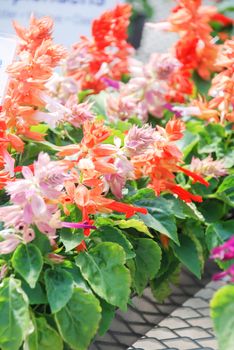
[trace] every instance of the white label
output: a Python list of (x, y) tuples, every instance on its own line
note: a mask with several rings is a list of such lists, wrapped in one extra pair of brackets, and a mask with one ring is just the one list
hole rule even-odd
[(0, 15), (1, 31), (9, 33), (14, 33), (14, 29), (12, 27), (12, 20), (16, 20), (22, 25), (27, 27), (29, 22), (30, 15), (33, 13), (36, 17), (49, 16), (53, 18), (55, 22), (54, 35), (55, 41), (66, 46), (69, 46), (78, 41), (81, 35), (90, 36), (90, 30), (93, 19), (97, 18), (105, 11), (113, 8), (119, 3), (123, 3), (125, 0), (0, 0)]
[(2, 105), (6, 90), (7, 86), (8, 79), (8, 75), (6, 72), (7, 67), (12, 63), (15, 55), (17, 45), (17, 41), (15, 37), (9, 35), (1, 34), (0, 32), (0, 105)]

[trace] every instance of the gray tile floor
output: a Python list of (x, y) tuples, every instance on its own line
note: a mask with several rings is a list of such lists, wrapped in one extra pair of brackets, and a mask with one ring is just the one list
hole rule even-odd
[(159, 350), (157, 349), (168, 350), (218, 350), (217, 343), (214, 334), (211, 320), (209, 316), (209, 303), (215, 291), (220, 287), (221, 283), (211, 282), (202, 289), (191, 298), (184, 302), (183, 305), (174, 310), (170, 315), (149, 331), (139, 340), (127, 350)]

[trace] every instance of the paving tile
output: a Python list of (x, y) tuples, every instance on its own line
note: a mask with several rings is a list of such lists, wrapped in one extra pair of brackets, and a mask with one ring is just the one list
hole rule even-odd
[(188, 350), (197, 349), (198, 346), (190, 339), (186, 338), (179, 338), (175, 340), (168, 340), (163, 342), (168, 346), (166, 347), (172, 348), (172, 347), (178, 350)]
[(198, 318), (188, 319), (187, 322), (192, 326), (198, 326), (204, 329), (211, 329), (213, 326), (212, 319), (211, 321), (210, 317), (200, 317)]
[(192, 339), (197, 339), (208, 338), (212, 336), (204, 330), (198, 327), (190, 327), (186, 329), (176, 330), (175, 332), (181, 337), (188, 337)]
[(217, 342), (215, 338), (212, 339), (202, 340), (201, 340), (198, 342), (199, 344), (202, 348), (202, 349), (205, 348), (209, 348), (213, 350), (218, 350), (218, 346)]
[(196, 318), (196, 317), (200, 318), (202, 316), (199, 314), (194, 310), (192, 308), (186, 307), (183, 306), (178, 308), (171, 313), (171, 316), (175, 317), (177, 316), (183, 319)]
[(194, 297), (195, 298), (191, 298), (186, 301), (183, 305), (186, 306), (190, 307), (195, 309), (206, 308), (208, 305), (207, 301), (204, 300), (200, 298)]
[(165, 349), (165, 346), (163, 345), (155, 339), (147, 338), (143, 339), (142, 339), (137, 342), (137, 348), (140, 348), (150, 350), (161, 350)]
[(153, 338), (161, 340), (162, 339), (168, 339), (175, 338), (176, 336), (176, 334), (172, 332), (172, 331), (167, 328), (159, 327), (157, 327), (147, 332), (146, 336), (149, 337), (153, 337)]
[[(213, 294), (215, 288), (218, 289), (219, 285), (213, 286), (215, 285), (209, 283), (206, 287), (201, 290), (191, 298), (187, 300), (184, 304), (173, 311), (168, 317), (163, 320), (155, 327), (146, 333), (145, 337), (137, 342), (134, 349), (145, 350), (151, 350), (159, 348), (159, 349), (176, 350), (217, 350), (217, 342), (214, 333), (211, 320), (209, 316), (209, 301)], [(154, 339), (156, 343), (153, 342)]]

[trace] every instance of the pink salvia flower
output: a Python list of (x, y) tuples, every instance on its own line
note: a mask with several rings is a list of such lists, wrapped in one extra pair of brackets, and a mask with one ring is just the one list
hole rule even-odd
[(197, 158), (193, 157), (190, 165), (190, 170), (204, 177), (209, 176), (217, 178), (221, 176), (225, 176), (228, 173), (223, 160), (212, 160), (214, 159), (210, 155), (202, 160), (201, 160)]
[(127, 155), (131, 157), (143, 154), (149, 147), (153, 145), (153, 144), (156, 139), (155, 134), (155, 130), (149, 125), (147, 124), (140, 128), (135, 125), (129, 130), (127, 135), (125, 139), (125, 150)]
[(92, 104), (88, 102), (78, 103), (77, 96), (73, 95), (67, 100), (67, 101), (65, 105), (66, 107), (70, 112), (66, 115), (65, 120), (71, 124), (75, 127), (81, 127), (86, 120), (92, 121), (95, 117), (94, 113), (91, 111), (92, 105)]
[[(37, 161), (34, 162), (34, 174), (29, 167), (22, 167), (22, 173), (25, 179), (18, 179), (13, 182), (9, 182), (6, 186), (6, 190), (10, 196), (13, 205), (0, 208), (0, 220), (4, 222), (6, 227), (17, 227), (34, 224), (38, 227), (40, 231), (48, 234), (51, 238), (55, 237), (56, 228), (60, 227), (60, 214), (57, 205), (52, 203), (59, 197), (64, 186), (64, 181), (68, 179), (68, 175), (66, 173), (66, 168), (61, 162), (55, 161), (51, 161), (48, 155), (44, 153), (40, 153)], [(28, 230), (24, 229), (23, 236), (26, 241), (30, 235)]]

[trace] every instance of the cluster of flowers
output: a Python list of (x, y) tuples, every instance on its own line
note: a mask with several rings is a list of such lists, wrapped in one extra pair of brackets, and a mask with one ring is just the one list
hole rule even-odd
[[(212, 8), (200, 8), (200, 1), (181, 1), (167, 23), (171, 30), (179, 32), (181, 38), (175, 49), (176, 55), (153, 55), (147, 65), (136, 62), (129, 68), (130, 58), (133, 50), (126, 40), (130, 13), (130, 7), (126, 5), (119, 5), (112, 11), (108, 11), (92, 24), (92, 39), (82, 38), (80, 42), (74, 46), (65, 63), (65, 73), (64, 77), (52, 76), (53, 70), (67, 54), (62, 47), (52, 43), (51, 34), (53, 24), (50, 18), (36, 19), (32, 16), (29, 29), (24, 29), (15, 23), (15, 28), (20, 40), (18, 59), (8, 69), (10, 80), (9, 87), (1, 113), (0, 186), (5, 189), (10, 198), (11, 205), (0, 208), (0, 219), (6, 227), (1, 233), (0, 253), (8, 253), (14, 250), (21, 240), (28, 242), (34, 238), (34, 224), (43, 233), (48, 235), (53, 246), (55, 244), (56, 230), (62, 227), (83, 228), (87, 237), (94, 226), (93, 217), (97, 212), (108, 213), (115, 211), (125, 213), (127, 218), (138, 212), (146, 213), (145, 208), (138, 208), (115, 200), (108, 196), (110, 190), (119, 201), (123, 198), (124, 189), (127, 181), (144, 177), (149, 178), (148, 185), (158, 195), (163, 192), (170, 192), (186, 202), (203, 201), (199, 195), (195, 195), (176, 183), (176, 174), (181, 172), (207, 187), (209, 183), (200, 176), (212, 175), (212, 169), (216, 168), (212, 158), (208, 158), (206, 164), (194, 160), (190, 170), (183, 166), (182, 154), (176, 142), (182, 138), (185, 126), (182, 120), (174, 118), (167, 123), (165, 127), (159, 126), (153, 127), (147, 124), (141, 127), (133, 126), (126, 132), (123, 139), (115, 137), (112, 143), (113, 130), (102, 121), (98, 120), (92, 110), (92, 105), (87, 101), (79, 103), (76, 93), (81, 89), (90, 89), (93, 93), (105, 89), (109, 94), (107, 106), (107, 115), (111, 121), (130, 119), (133, 115), (145, 122), (150, 114), (156, 117), (162, 117), (168, 101), (179, 91), (184, 100), (188, 92), (181, 89), (181, 77), (190, 76), (192, 70), (197, 69), (201, 76), (208, 78), (215, 67), (224, 70), (213, 80), (211, 93), (214, 99), (207, 103), (217, 110), (213, 113), (220, 114), (220, 119), (231, 119), (233, 104), (233, 41), (229, 40), (218, 50), (211, 36), (211, 29), (208, 23), (217, 12)], [(56, 160), (51, 160), (48, 154), (42, 153), (32, 165), (14, 168), (14, 160), (8, 151), (11, 146), (19, 152), (23, 150), (24, 144), (21, 137), (40, 140), (45, 136), (30, 129), (41, 122), (48, 123), (51, 128), (66, 122), (82, 129), (83, 137), (80, 143), (54, 148), (58, 151)], [(82, 212), (82, 223), (69, 223), (62, 221), (61, 211), (69, 215), (68, 204), (76, 205)], [(131, 79), (125, 84), (120, 81), (122, 75), (131, 72)], [(85, 249), (85, 241), (76, 248), (80, 250)], [(23, 178), (15, 177), (15, 172), (22, 173)], [(224, 175), (226, 171), (220, 171), (219, 175)], [(186, 54), (187, 46), (191, 55)]]

